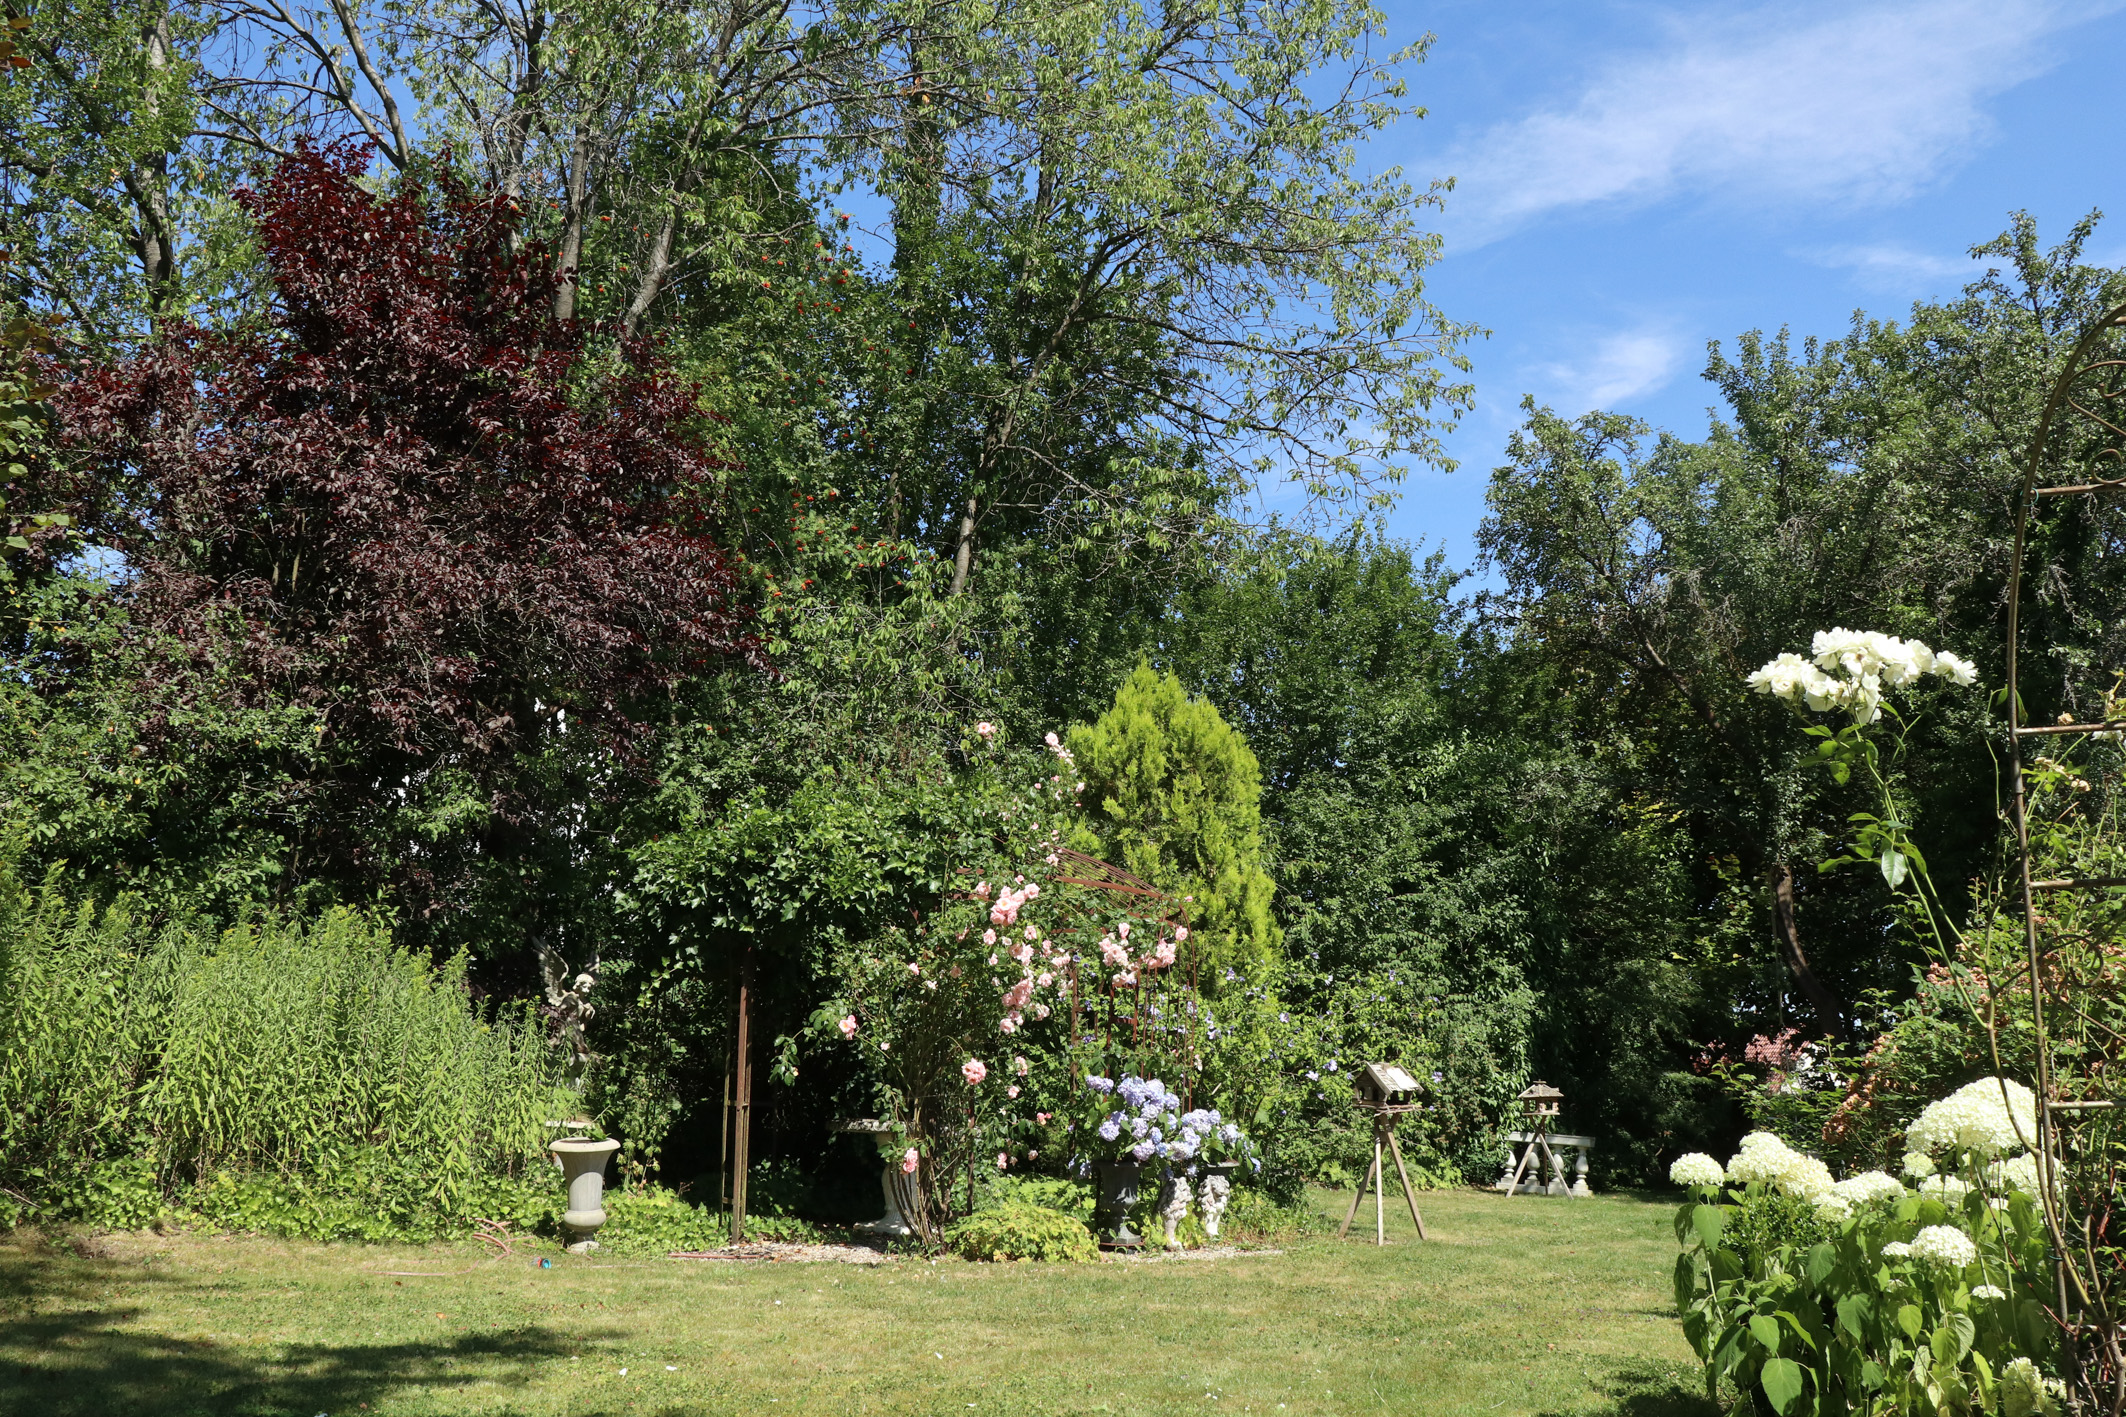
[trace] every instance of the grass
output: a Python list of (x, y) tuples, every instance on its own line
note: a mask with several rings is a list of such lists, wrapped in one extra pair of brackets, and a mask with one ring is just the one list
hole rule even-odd
[(1571, 1202), (1460, 1191), (1425, 1197), (1429, 1244), (1391, 1214), (1388, 1247), (1372, 1245), (1370, 1204), (1350, 1240), (1312, 1239), (1283, 1253), (1219, 1261), (1051, 1266), (904, 1260), (878, 1268), (591, 1259), (490, 1259), (468, 1247), (333, 1246), (242, 1237), (0, 1238), (0, 1413), (343, 1417), (445, 1414), (934, 1414), (1370, 1413), (1712, 1417), (1664, 1293), (1674, 1248), (1667, 1204), (1617, 1194)]

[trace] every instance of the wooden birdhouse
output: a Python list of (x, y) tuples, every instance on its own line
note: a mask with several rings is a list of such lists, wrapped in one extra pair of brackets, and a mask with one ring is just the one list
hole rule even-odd
[(1518, 1095), (1525, 1116), (1533, 1123), (1536, 1130), (1547, 1131), (1551, 1123), (1560, 1115), (1563, 1093), (1538, 1079)]
[(1404, 1069), (1389, 1063), (1372, 1063), (1352, 1073), (1358, 1105), (1372, 1109), (1412, 1109), (1417, 1106), (1418, 1082)]

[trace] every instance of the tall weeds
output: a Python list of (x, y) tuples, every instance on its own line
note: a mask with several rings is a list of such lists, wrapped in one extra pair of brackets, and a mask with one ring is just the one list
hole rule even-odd
[(485, 1178), (517, 1175), (540, 1157), (557, 1101), (558, 1062), (529, 1012), (484, 1017), (467, 994), (462, 959), (440, 969), (392, 944), (387, 928), (353, 911), (333, 910), (311, 919), (267, 918), (216, 934), (184, 923), (151, 926), (123, 899), (102, 910), (69, 901), (56, 876), (27, 891), (0, 867), (0, 1182), (20, 1212), (66, 1211), (68, 1198), (113, 1165), (148, 1174), (167, 1197), (230, 1175), (269, 1175), (322, 1191), (363, 1190), (391, 1210), (457, 1211)]

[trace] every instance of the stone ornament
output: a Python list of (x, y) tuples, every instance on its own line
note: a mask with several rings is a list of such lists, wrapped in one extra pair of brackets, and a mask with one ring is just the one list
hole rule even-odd
[(1187, 1178), (1177, 1175), (1169, 1178), (1162, 1194), (1159, 1211), (1164, 1225), (1166, 1250), (1177, 1250), (1182, 1248), (1176, 1234), (1177, 1228), (1186, 1215), (1192, 1199), (1192, 1191)]
[(1223, 1215), (1230, 1201), (1231, 1181), (1226, 1175), (1214, 1172), (1200, 1182), (1198, 1202), (1199, 1209), (1208, 1237), (1213, 1240), (1218, 1239)]

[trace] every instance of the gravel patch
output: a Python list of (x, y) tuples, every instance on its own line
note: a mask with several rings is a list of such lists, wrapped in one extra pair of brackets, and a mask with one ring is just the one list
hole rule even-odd
[(676, 1259), (798, 1263), (836, 1262), (863, 1265), (877, 1265), (890, 1262), (895, 1258), (877, 1248), (861, 1245), (759, 1242), (698, 1251), (669, 1252), (668, 1257)]

